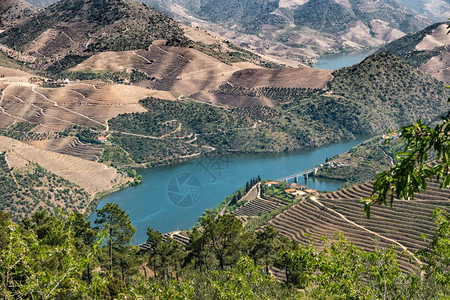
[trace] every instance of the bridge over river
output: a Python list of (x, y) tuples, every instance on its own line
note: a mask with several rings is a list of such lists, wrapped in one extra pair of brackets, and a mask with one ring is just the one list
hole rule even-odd
[(306, 179), (308, 179), (309, 176), (315, 176), (317, 172), (318, 168), (314, 168), (306, 170), (305, 170), (301, 172), (287, 176), (276, 180), (282, 182), (283, 181), (287, 182), (290, 180), (294, 180), (294, 182), (298, 183), (298, 178), (302, 176)]

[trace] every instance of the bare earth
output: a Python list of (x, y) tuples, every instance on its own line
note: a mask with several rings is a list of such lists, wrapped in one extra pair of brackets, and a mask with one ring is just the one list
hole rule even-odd
[(442, 54), (432, 58), (426, 63), (420, 67), (421, 70), (429, 74), (433, 77), (441, 81), (450, 82), (450, 35), (447, 34), (447, 25), (443, 24), (433, 30), (431, 34), (424, 37), (424, 38), (416, 47), (417, 50), (439, 50)]
[(450, 81), (450, 53), (446, 52), (439, 56), (431, 58), (428, 62), (420, 67), (421, 70), (429, 74), (433, 77), (441, 81), (449, 83)]
[(450, 45), (450, 35), (447, 34), (447, 25), (443, 24), (431, 32), (433, 33), (430, 35), (425, 36), (424, 38), (416, 47), (417, 50), (432, 50), (436, 48), (448, 45)]
[(247, 69), (234, 73), (230, 81), (230, 84), (247, 88), (267, 87), (304, 88), (325, 88), (327, 82), (332, 79), (331, 71), (327, 70), (322, 70), (310, 68), (300, 68), (298, 69), (264, 70), (256, 69)]
[(51, 172), (62, 177), (67, 180), (76, 184), (92, 195), (99, 192), (107, 190), (111, 190), (116, 187), (125, 182), (125, 178), (117, 172), (114, 168), (98, 163), (71, 156), (44, 150), (37, 148), (7, 137), (0, 136), (0, 151), (6, 151), (8, 160), (13, 165), (10, 167), (22, 167), (24, 161), (36, 163)]
[[(138, 104), (139, 100), (148, 97), (156, 97), (173, 101), (175, 97), (169, 92), (152, 90), (135, 86), (98, 83), (72, 83), (65, 87), (51, 89), (39, 87), (28, 83), (29, 75), (23, 72), (2, 68), (0, 74), (4, 73), (7, 77), (0, 79), (0, 85), (3, 84), (0, 101), (0, 128), (6, 129), (15, 122), (28, 122), (41, 124), (33, 130), (39, 132), (49, 132), (57, 130), (63, 130), (70, 126), (77, 125), (92, 127), (107, 126), (107, 120), (115, 117), (120, 114), (135, 112), (145, 112), (144, 108)], [(14, 75), (18, 77), (9, 77)]]

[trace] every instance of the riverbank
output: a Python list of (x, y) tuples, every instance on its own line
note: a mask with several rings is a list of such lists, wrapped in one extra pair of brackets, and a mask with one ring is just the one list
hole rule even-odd
[[(277, 153), (236, 154), (208, 156), (170, 165), (148, 169), (139, 169), (137, 173), (143, 177), (142, 185), (127, 188), (105, 196), (99, 201), (98, 208), (102, 208), (108, 202), (116, 203), (129, 214), (134, 226), (137, 227), (136, 244), (146, 240), (145, 232), (148, 226), (163, 232), (169, 232), (177, 230), (191, 228), (206, 209), (214, 209), (225, 198), (243, 187), (248, 180), (259, 175), (264, 179), (277, 179), (302, 170), (311, 168), (323, 162), (329, 157), (344, 152), (368, 138), (364, 136), (359, 136), (355, 139), (308, 150)], [(321, 190), (336, 190), (342, 186), (342, 182), (329, 180), (311, 180), (307, 181), (311, 188)], [(93, 221), (96, 217), (92, 214), (89, 219)]]

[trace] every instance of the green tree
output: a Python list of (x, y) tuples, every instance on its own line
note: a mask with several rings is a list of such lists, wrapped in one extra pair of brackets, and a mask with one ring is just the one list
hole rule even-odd
[(417, 254), (425, 263), (422, 268), (425, 273), (425, 289), (424, 289), (428, 296), (441, 298), (450, 295), (450, 215), (445, 211), (441, 209), (437, 209), (433, 214), (437, 227), (433, 236), (427, 248), (419, 250)]
[(194, 269), (198, 270), (202, 272), (210, 268), (214, 261), (213, 254), (209, 250), (208, 243), (207, 239), (203, 235), (197, 228), (194, 228), (189, 234), (190, 243), (187, 247), (188, 255), (187, 253), (186, 262), (193, 265)]
[(4, 299), (27, 299), (84, 298), (88, 295), (90, 287), (97, 288), (101, 286), (98, 282), (89, 286), (82, 278), (82, 274), (88, 264), (100, 249), (101, 239), (97, 239), (97, 242), (83, 252), (76, 248), (76, 242), (74, 222), (75, 216), (63, 214), (58, 216), (40, 212), (33, 214), (32, 219), (27, 219), (19, 225), (7, 220), (5, 224), (8, 229), (6, 234), (7, 240), (6, 246), (0, 250), (0, 293)]
[(256, 232), (255, 242), (254, 246), (251, 252), (254, 260), (256, 261), (260, 259), (263, 261), (265, 269), (266, 274), (269, 275), (269, 267), (275, 260), (279, 250), (280, 242), (278, 238), (278, 232), (271, 226), (267, 226), (263, 230)]
[(239, 258), (241, 251), (241, 245), (243, 241), (243, 227), (241, 221), (237, 220), (234, 215), (225, 214), (215, 219), (208, 217), (201, 220), (201, 224), (204, 230), (203, 235), (206, 240), (205, 244), (214, 254), (218, 260), (220, 269), (224, 269), (225, 265), (232, 265)]

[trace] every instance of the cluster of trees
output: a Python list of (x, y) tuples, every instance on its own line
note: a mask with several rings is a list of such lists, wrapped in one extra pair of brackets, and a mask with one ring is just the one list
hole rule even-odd
[(234, 86), (228, 83), (225, 83), (219, 87), (219, 90), (215, 92), (218, 94), (228, 94), (242, 96), (259, 97), (263, 97), (274, 100), (284, 103), (294, 101), (298, 102), (303, 99), (309, 98), (314, 95), (319, 95), (325, 93), (324, 89), (308, 88), (289, 88), (271, 87), (251, 88), (247, 88), (238, 86)]
[[(108, 299), (141, 297), (155, 299), (250, 299), (305, 298), (376, 299), (380, 298), (419, 299), (438, 298), (449, 294), (450, 286), (448, 265), (450, 257), (448, 246), (450, 238), (450, 216), (442, 210), (435, 213), (437, 230), (428, 247), (418, 252), (417, 256), (426, 262), (416, 274), (403, 274), (398, 266), (394, 249), (379, 249), (373, 252), (366, 252), (357, 248), (342, 237), (332, 243), (324, 241), (320, 252), (313, 242), (303, 247), (287, 238), (280, 236), (278, 232), (269, 226), (256, 231), (245, 231), (241, 222), (232, 215), (202, 218), (200, 227), (189, 232), (190, 243), (186, 246), (150, 228), (147, 230), (149, 250), (144, 251), (130, 244), (136, 232), (126, 213), (115, 204), (110, 203), (98, 211), (93, 227), (81, 214), (52, 214), (37, 212), (30, 218), (17, 223), (10, 222), (8, 214), (0, 212), (0, 294), (6, 299), (52, 299), (56, 298), (73, 299), (87, 298)], [(271, 267), (277, 267), (285, 282), (278, 281), (269, 275)]]
[(70, 210), (77, 210), (81, 211), (86, 206), (89, 201), (90, 197), (88, 193), (78, 186), (50, 172), (38, 165), (31, 163), (27, 166), (23, 168), (10, 169), (6, 159), (5, 153), (0, 153), (0, 210), (10, 212), (12, 219), (17, 221), (29, 215), (38, 208), (45, 209), (53, 211), (57, 205)]
[(247, 193), (253, 186), (259, 182), (261, 182), (261, 178), (259, 174), (257, 177), (254, 177), (250, 179), (251, 180), (246, 183), (245, 192)]

